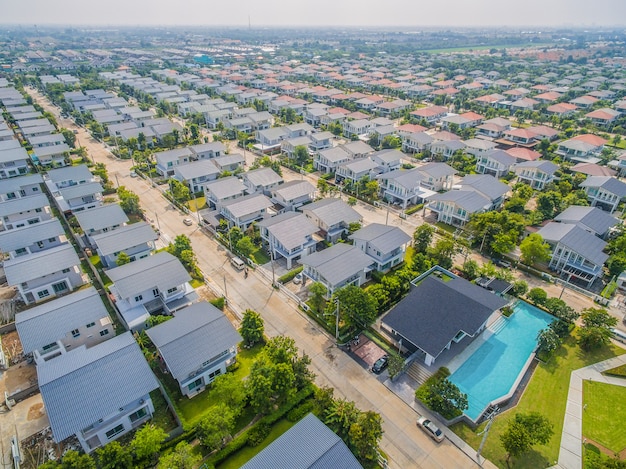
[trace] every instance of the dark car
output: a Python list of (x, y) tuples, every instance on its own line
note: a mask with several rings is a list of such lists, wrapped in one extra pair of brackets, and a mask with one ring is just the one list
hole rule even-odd
[(384, 356), (380, 358), (376, 361), (372, 367), (372, 372), (376, 374), (380, 374), (388, 365), (388, 357), (389, 356), (385, 355)]

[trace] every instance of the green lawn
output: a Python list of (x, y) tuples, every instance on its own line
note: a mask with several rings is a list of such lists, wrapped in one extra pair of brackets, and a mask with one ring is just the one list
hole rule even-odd
[(190, 282), (191, 287), (195, 289), (204, 285), (204, 283), (202, 280), (196, 279), (192, 279)]
[(622, 424), (626, 419), (626, 387), (585, 380), (583, 384), (583, 401), (584, 405), (583, 420), (583, 436), (601, 444), (615, 453), (619, 453), (626, 448), (626, 426)]
[[(558, 458), (559, 449), (571, 371), (623, 354), (626, 350), (612, 345), (595, 351), (583, 353), (576, 343), (576, 338), (571, 335), (546, 363), (538, 366), (519, 403), (515, 408), (501, 414), (495, 419), (482, 454), (499, 467), (506, 468), (506, 454), (500, 442), (500, 436), (516, 412), (538, 411), (554, 424), (554, 435), (548, 444), (536, 446), (530, 451), (513, 461), (512, 467), (532, 469), (553, 465)], [(482, 437), (478, 433), (484, 429), (485, 424), (481, 425), (474, 431), (465, 424), (457, 424), (450, 428), (474, 448), (478, 448)]]
[(270, 258), (267, 253), (263, 248), (259, 248), (250, 254), (250, 256), (254, 262), (258, 265), (263, 265), (269, 262), (270, 262)]
[(293, 426), (297, 422), (292, 422), (286, 419), (283, 419), (273, 425), (270, 433), (266, 439), (259, 445), (255, 447), (246, 446), (228, 458), (222, 464), (216, 465), (217, 469), (237, 469), (247, 462), (271, 443)]

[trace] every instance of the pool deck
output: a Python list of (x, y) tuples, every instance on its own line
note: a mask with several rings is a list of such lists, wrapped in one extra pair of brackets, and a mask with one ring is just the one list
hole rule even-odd
[(573, 371), (571, 375), (562, 435), (560, 445), (558, 464), (552, 467), (562, 469), (581, 469), (583, 465), (582, 456), (582, 430), (583, 402), (583, 380), (595, 381), (620, 386), (626, 386), (626, 380), (603, 375), (602, 372), (618, 366), (626, 364), (626, 354)]

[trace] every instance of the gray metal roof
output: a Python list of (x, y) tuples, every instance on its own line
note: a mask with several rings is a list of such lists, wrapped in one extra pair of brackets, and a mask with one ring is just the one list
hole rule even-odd
[(343, 222), (347, 225), (354, 222), (360, 222), (362, 219), (361, 215), (355, 210), (342, 200), (333, 198), (327, 198), (312, 203), (302, 207), (299, 209), (304, 213), (310, 212), (313, 214), (319, 219), (330, 226)]
[(318, 152), (320, 156), (326, 158), (330, 162), (337, 162), (346, 160), (351, 158), (351, 154), (342, 148), (343, 147), (336, 147), (325, 149)]
[(0, 203), (0, 217), (7, 216), (40, 208), (46, 207), (50, 205), (48, 198), (44, 194), (41, 193), (31, 196), (12, 199), (4, 202)]
[(368, 267), (373, 263), (373, 260), (359, 249), (354, 246), (348, 245), (344, 243), (338, 243), (322, 251), (303, 257), (300, 261), (301, 264), (310, 266), (313, 268), (332, 285), (336, 285)]
[(49, 418), (55, 442), (61, 441), (102, 419), (118, 413), (120, 408), (141, 398), (160, 386), (150, 369), (139, 347), (129, 331), (90, 348), (80, 347), (49, 361), (42, 363), (37, 367), (38, 381), (45, 408)]
[(224, 314), (210, 303), (203, 301), (191, 305), (176, 312), (173, 318), (161, 324), (146, 330), (146, 333), (157, 348), (167, 364), (168, 369), (176, 380), (183, 381), (202, 368), (204, 362), (237, 345), (242, 339), (239, 334)]
[(418, 171), (427, 175), (435, 178), (439, 178), (445, 176), (450, 176), (456, 174), (457, 171), (445, 163), (435, 162), (430, 162), (432, 163), (427, 163), (421, 166), (417, 167)]
[(355, 173), (359, 173), (372, 170), (380, 166), (374, 161), (368, 157), (369, 158), (361, 158), (352, 160), (345, 163), (339, 166), (346, 168)]
[(307, 181), (301, 180), (293, 180), (274, 188), (272, 191), (273, 196), (280, 196), (286, 201), (294, 200), (305, 195), (315, 194), (316, 188), (312, 184)]
[(48, 156), (61, 154), (70, 151), (70, 147), (65, 143), (57, 145), (53, 145), (35, 148), (33, 150), (35, 155), (40, 158)]
[(534, 161), (526, 161), (515, 165), (515, 169), (520, 168), (536, 168), (545, 173), (549, 175), (554, 174), (559, 167), (553, 163), (549, 161), (543, 160), (536, 160)]
[(290, 211), (263, 220), (258, 223), (258, 227), (266, 227), (273, 237), (277, 239), (285, 248), (290, 250), (302, 245), (307, 239), (307, 237), (318, 231), (318, 228), (312, 223), (303, 214)]
[(415, 168), (408, 170), (400, 169), (381, 174), (375, 177), (380, 180), (392, 180), (403, 187), (411, 190), (420, 184), (424, 177), (421, 173), (420, 168)]
[(20, 147), (21, 148), (15, 148), (3, 150), (0, 150), (0, 163), (5, 163), (17, 161), (22, 160), (28, 160), (29, 156), (26, 150)]
[(222, 178), (220, 178), (214, 181), (208, 182), (205, 186), (206, 191), (210, 192), (213, 196), (219, 200), (233, 196), (242, 195), (246, 187), (237, 177), (233, 176)]
[(211, 159), (203, 159), (202, 160), (194, 161), (190, 163), (175, 166), (174, 169), (175, 174), (178, 174), (183, 180), (190, 180), (197, 177), (214, 175), (217, 176), (220, 172)]
[(243, 156), (239, 154), (231, 154), (222, 156), (218, 157), (212, 159), (218, 167), (241, 163), (245, 162)]
[(425, 278), (382, 319), (383, 322), (419, 348), (433, 357), (437, 357), (454, 337), (461, 331), (473, 336), (494, 311), (498, 310), (507, 304), (506, 300), (461, 278), (455, 278), (445, 282), (431, 275)]
[(194, 153), (201, 153), (209, 151), (224, 153), (225, 149), (225, 145), (221, 142), (208, 142), (208, 143), (193, 145), (189, 147)]
[(105, 256), (117, 252), (152, 241), (155, 241), (159, 238), (153, 227), (144, 221), (124, 226), (117, 229), (99, 234), (92, 237), (100, 253)]
[(328, 469), (332, 468), (351, 469), (362, 469), (361, 465), (350, 451), (341, 438), (320, 421), (314, 414), (310, 413), (268, 446), (242, 466), (242, 469), (263, 469), (278, 468), (301, 469)]
[(102, 318), (108, 317), (108, 313), (95, 287), (91, 286), (85, 289), (66, 295), (16, 314), (15, 323), (25, 353), (29, 353), (62, 338), (69, 332), (79, 327), (98, 321)]
[(511, 190), (508, 185), (501, 182), (491, 175), (468, 175), (463, 178), (461, 185), (463, 190), (475, 190), (487, 197), (492, 201), (504, 195)]
[(194, 155), (190, 148), (181, 148), (175, 149), (159, 152), (154, 153), (157, 163), (164, 163), (168, 162), (175, 161), (182, 157), (190, 157)]
[(0, 194), (4, 194), (20, 190), (23, 187), (35, 184), (39, 184), (43, 182), (43, 177), (39, 174), (33, 174), (24, 176), (11, 178), (0, 180)]
[(49, 170), (46, 177), (56, 184), (62, 182), (71, 180), (74, 181), (89, 181), (93, 180), (93, 174), (89, 170), (87, 166), (80, 164), (82, 165), (71, 166)]
[(11, 230), (0, 232), (0, 250), (6, 253), (35, 244), (36, 242), (65, 235), (65, 231), (57, 218), (52, 219), (33, 224)]
[(487, 208), (491, 205), (491, 201), (486, 197), (479, 193), (471, 190), (454, 190), (444, 193), (438, 193), (428, 197), (428, 201), (435, 201), (452, 202), (470, 213), (474, 213)]
[(121, 225), (129, 221), (128, 217), (123, 210), (118, 204), (114, 203), (115, 204), (105, 204), (101, 206), (75, 213), (75, 216), (83, 231), (87, 233), (91, 230), (97, 231), (106, 228), (116, 225)]
[(12, 140), (8, 140), (0, 141), (0, 150), (5, 150), (15, 148), (20, 148), (21, 146), (19, 140), (15, 139), (10, 139)]
[(602, 265), (607, 260), (609, 256), (603, 252), (606, 242), (582, 228), (574, 224), (550, 222), (537, 232), (547, 241), (553, 243), (559, 243), (582, 256), (589, 261), (597, 265)]
[(30, 281), (62, 270), (67, 268), (71, 268), (80, 264), (79, 258), (71, 245), (66, 244), (47, 250), (8, 260), (4, 262), (4, 267), (7, 280), (10, 285), (17, 285), (21, 283)]
[(170, 288), (180, 285), (191, 280), (190, 276), (177, 258), (166, 252), (161, 252), (156, 254), (109, 270), (107, 274), (114, 283), (117, 290), (120, 294), (122, 298), (128, 298), (132, 296), (154, 288), (159, 288), (160, 291), (165, 291)]
[(482, 156), (484, 156), (505, 166), (510, 166), (516, 162), (516, 158), (510, 155), (504, 151), (500, 149), (495, 149), (489, 151)]
[(351, 239), (357, 239), (365, 241), (382, 253), (388, 253), (410, 242), (412, 238), (402, 230), (400, 228), (376, 223), (373, 223), (358, 230), (348, 237)]
[(617, 219), (606, 212), (596, 207), (578, 206), (570, 206), (554, 219), (560, 222), (577, 224), (584, 228), (588, 228), (598, 235), (603, 235), (612, 227), (618, 223)]
[(599, 187), (611, 193), (616, 195), (621, 198), (626, 197), (626, 184), (623, 182), (613, 177), (609, 176), (590, 176), (579, 186), (584, 187)]
[(61, 189), (58, 191), (65, 201), (68, 201), (76, 198), (99, 193), (102, 193), (103, 189), (100, 183), (96, 182), (86, 182), (88, 183), (80, 184)]
[(255, 193), (223, 202), (222, 206), (230, 212), (233, 216), (238, 218), (271, 207), (273, 204), (267, 196), (259, 193)]
[(257, 169), (246, 172), (242, 176), (244, 180), (248, 180), (254, 187), (259, 186), (266, 187), (273, 184), (279, 184), (283, 182), (283, 178), (272, 169), (268, 167), (262, 167)]
[(288, 135), (290, 133), (283, 127), (274, 127), (258, 131), (258, 136), (266, 138), (270, 140), (279, 139)]

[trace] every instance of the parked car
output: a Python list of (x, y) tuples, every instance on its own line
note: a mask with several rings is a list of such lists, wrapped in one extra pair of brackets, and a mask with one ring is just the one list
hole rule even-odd
[(376, 374), (380, 374), (388, 365), (388, 357), (389, 356), (385, 355), (384, 356), (380, 358), (376, 361), (372, 367), (372, 372)]
[(183, 221), (184, 224), (188, 226), (194, 225), (193, 224), (193, 223), (192, 219), (188, 218), (185, 218)]
[(425, 432), (430, 437), (437, 442), (441, 442), (445, 437), (444, 433), (435, 424), (425, 417), (421, 417), (416, 421), (417, 426)]
[(298, 284), (302, 283), (303, 279), (303, 274), (304, 273), (300, 272), (294, 276), (293, 281), (294, 284)]
[(238, 257), (232, 257), (230, 261), (232, 266), (236, 268), (237, 270), (241, 270), (245, 269), (246, 265), (242, 259)]
[(138, 175), (135, 171), (130, 171), (129, 175), (130, 175), (131, 178), (135, 178), (139, 176)]

